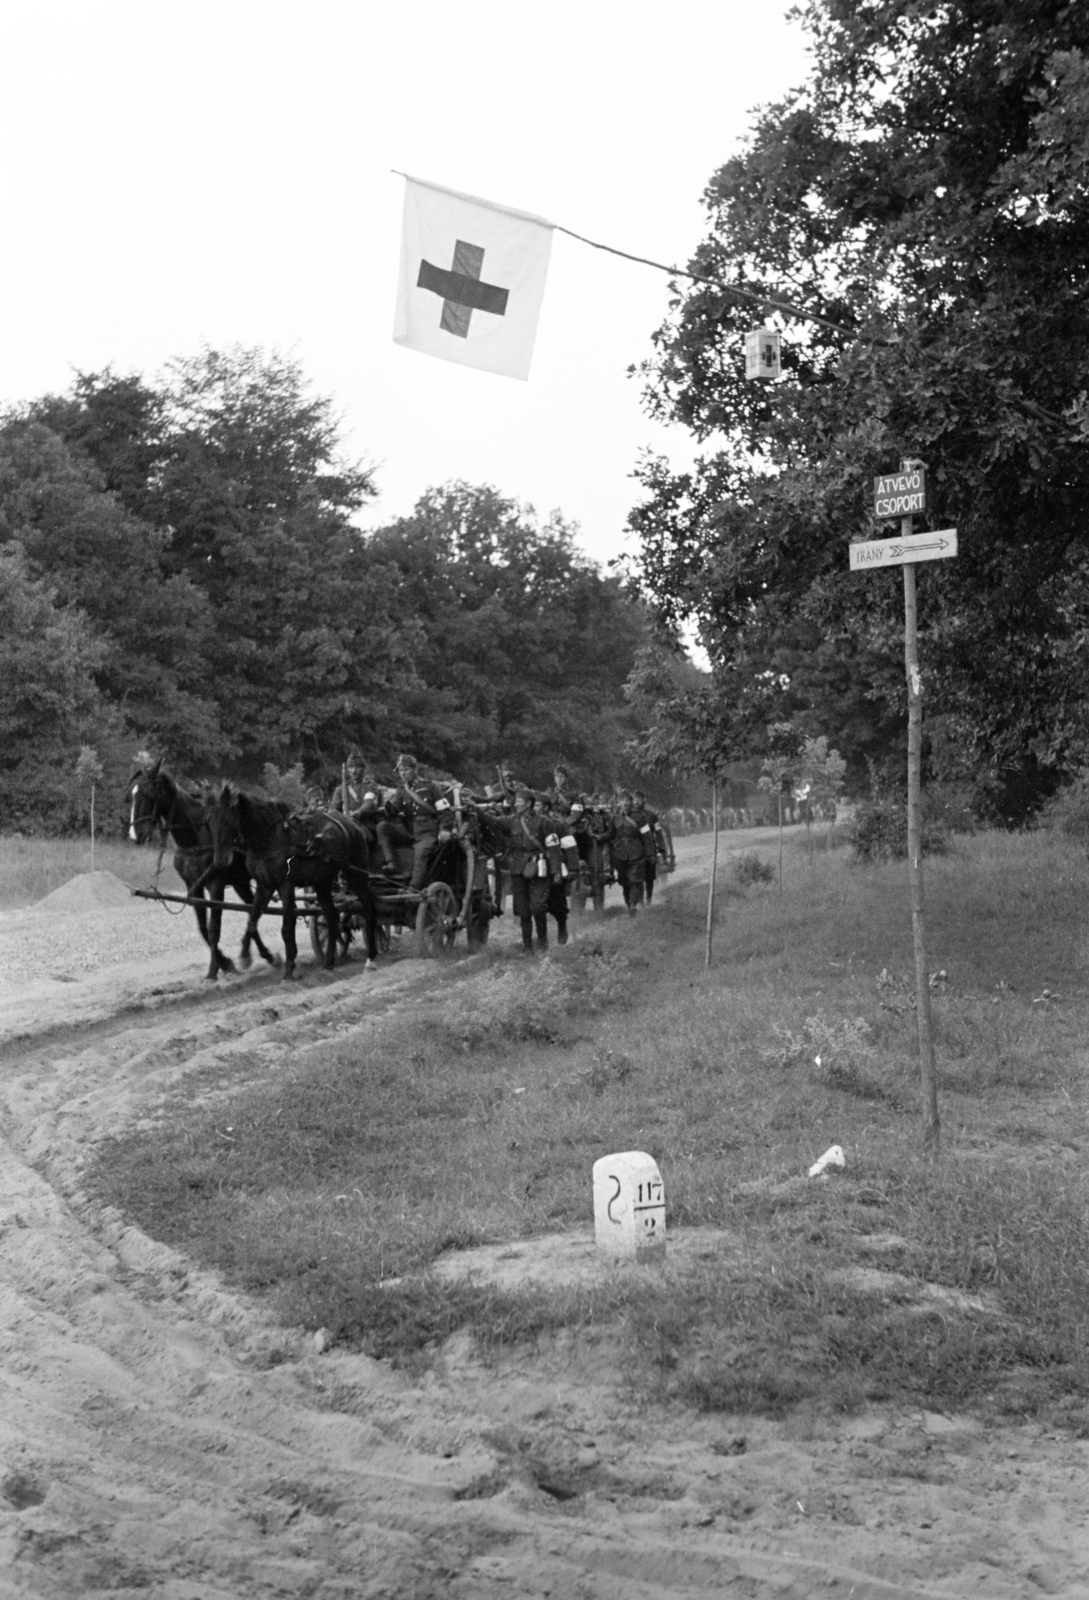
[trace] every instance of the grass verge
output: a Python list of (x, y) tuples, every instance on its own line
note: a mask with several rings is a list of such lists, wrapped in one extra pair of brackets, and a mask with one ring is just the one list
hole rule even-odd
[[(680, 888), (637, 923), (610, 912), (548, 959), (527, 963), (492, 948), (486, 967), (424, 999), (412, 1014), (377, 1019), (337, 1042), (303, 1048), (273, 1082), (221, 1083), (197, 1105), (179, 1095), (153, 1126), (123, 1133), (100, 1146), (88, 1182), (100, 1198), (248, 1292), (268, 1297), (288, 1324), (319, 1327), (375, 1355), (415, 1361), (463, 1327), (492, 1349), (565, 1328), (619, 1324), (645, 1390), (707, 1408), (783, 1410), (801, 1401), (848, 1406), (869, 1398), (900, 1397), (935, 1407), (971, 1404), (1077, 1420), (1089, 1398), (1089, 1187), (1084, 1176), (1086, 944), (1080, 929), (1089, 869), (1049, 835), (978, 836), (928, 868), (929, 932), (946, 1153), (937, 1165), (920, 1159), (910, 928), (904, 865), (853, 867), (840, 850), (793, 861), (785, 891), (758, 883), (726, 892), (712, 971), (702, 971), (702, 890)], [(426, 1268), (444, 1250), (588, 1226), (591, 1165), (599, 1154), (628, 1147), (649, 1150), (663, 1169), (671, 1225), (721, 1229), (721, 1249), (687, 1275), (587, 1290), (514, 1292), (438, 1282)], [(817, 1183), (800, 1176), (830, 1143), (847, 1150), (847, 1173)]]
[[(31, 906), (72, 878), (91, 871), (90, 838), (50, 839), (10, 836), (0, 838), (0, 912)], [(134, 887), (145, 887), (154, 881), (159, 862), (159, 849), (121, 842), (96, 840), (94, 862), (96, 872), (109, 872)], [(172, 866), (173, 849), (169, 847), (163, 858), (159, 886), (165, 892), (185, 892)]]

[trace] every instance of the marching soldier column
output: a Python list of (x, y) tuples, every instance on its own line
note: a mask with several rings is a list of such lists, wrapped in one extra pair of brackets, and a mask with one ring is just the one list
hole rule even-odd
[(674, 865), (670, 836), (642, 792), (619, 791), (613, 798), (577, 791), (565, 766), (555, 768), (552, 790), (537, 791), (515, 782), (507, 769), (500, 769), (498, 784), (477, 795), (449, 779), (425, 779), (414, 756), (404, 754), (397, 759), (395, 783), (385, 783), (368, 772), (361, 753), (351, 752), (332, 797), (331, 808), (345, 812), (362, 826), (385, 874), (405, 882), (396, 854), (398, 847), (413, 850), (407, 888), (421, 889), (435, 848), (459, 827), (458, 807), (476, 815), (493, 847), (503, 876), (498, 897), (501, 906), (508, 884), (525, 951), (548, 949), (550, 916), (554, 922), (557, 944), (566, 944), (572, 896), (580, 903), (592, 894), (595, 906), (601, 906), (607, 884), (619, 883), (629, 915), (652, 903), (658, 870), (671, 871)]

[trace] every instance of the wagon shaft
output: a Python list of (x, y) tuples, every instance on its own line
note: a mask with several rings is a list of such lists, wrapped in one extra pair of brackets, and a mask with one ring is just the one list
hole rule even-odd
[(166, 901), (208, 909), (215, 909), (248, 913), (252, 907), (240, 901), (220, 901), (207, 899), (199, 895), (181, 895), (145, 889), (133, 888), (130, 893), (134, 896), (153, 901)]

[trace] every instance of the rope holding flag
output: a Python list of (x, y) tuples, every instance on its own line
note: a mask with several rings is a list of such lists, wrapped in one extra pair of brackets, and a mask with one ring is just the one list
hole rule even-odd
[(528, 378), (550, 256), (553, 231), (562, 233), (590, 247), (713, 288), (746, 302), (828, 329), (851, 339), (865, 335), (870, 343), (886, 344), (886, 339), (845, 326), (783, 298), (627, 252), (593, 240), (544, 218), (462, 193), (402, 173), (406, 184), (394, 341), (402, 345), (447, 360), (520, 379)]

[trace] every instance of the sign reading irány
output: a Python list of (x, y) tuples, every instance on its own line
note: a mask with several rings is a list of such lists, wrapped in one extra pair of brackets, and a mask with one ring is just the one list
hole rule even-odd
[(849, 545), (849, 563), (851, 571), (861, 571), (880, 566), (899, 565), (955, 557), (958, 553), (956, 528), (950, 528), (882, 540), (860, 541)]

